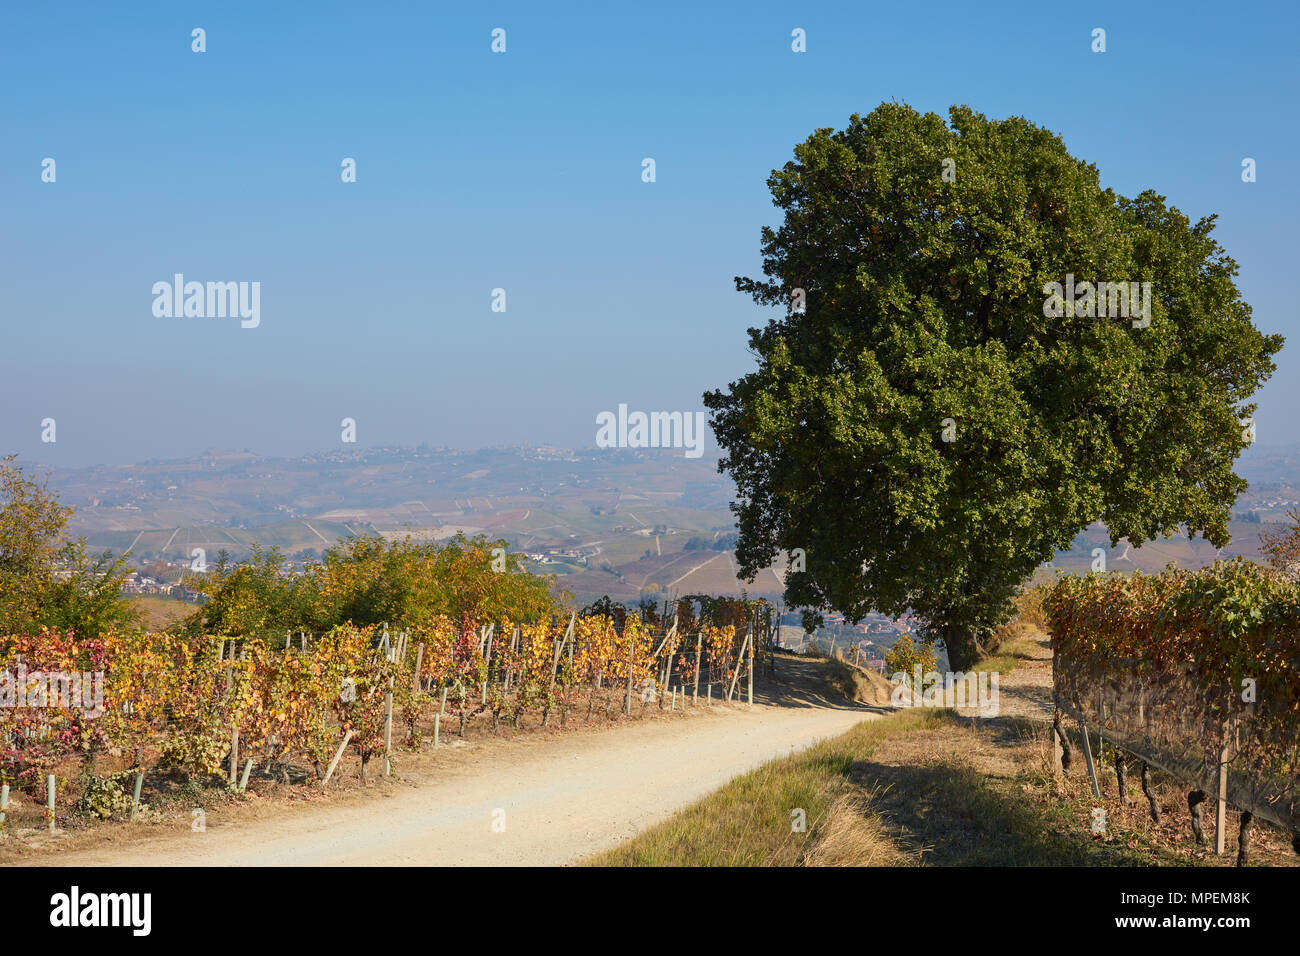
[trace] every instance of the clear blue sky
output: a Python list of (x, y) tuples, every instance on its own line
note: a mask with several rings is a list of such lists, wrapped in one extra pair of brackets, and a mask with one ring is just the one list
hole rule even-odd
[[(340, 418), (357, 418), (360, 443), (480, 445), (522, 442), (591, 445), (602, 409), (697, 410), (703, 390), (723, 385), (752, 367), (743, 332), (767, 316), (733, 288), (732, 276), (759, 272), (759, 226), (777, 222), (764, 180), (809, 133), (894, 98), (930, 112), (963, 102), (993, 117), (1020, 114), (1061, 134), (1074, 154), (1098, 164), (1105, 184), (1127, 195), (1154, 187), (1191, 216), (1220, 213), (1219, 239), (1242, 265), (1239, 283), (1261, 328), (1293, 337), (1261, 399), (1260, 442), (1300, 440), (1296, 277), (1300, 139), (1296, 129), (1298, 5), (1291, 3), (853, 3), (622, 4), (144, 3), (8, 4), (0, 23), (0, 450), (48, 464), (121, 463), (221, 447), (284, 455), (339, 447)], [(179, 272), (196, 281), (261, 281), (261, 327), (244, 330), (235, 319), (155, 319), (151, 286)], [(40, 419), (57, 419), (57, 445), (40, 443)], [(342, 157), (357, 159), (358, 183), (340, 183)], [(507, 313), (489, 311), (492, 288), (507, 289)], [(1092, 28), (1106, 28), (1108, 52), (1090, 52)], [(641, 182), (641, 158), (657, 160), (657, 183)], [(1240, 181), (1244, 156), (1257, 159), (1258, 182)], [(808, 53), (790, 52), (793, 28), (806, 29)], [(489, 51), (494, 27), (507, 30), (507, 53)], [(192, 28), (206, 29), (207, 53), (191, 53)], [(57, 183), (41, 182), (42, 158), (57, 160)]]

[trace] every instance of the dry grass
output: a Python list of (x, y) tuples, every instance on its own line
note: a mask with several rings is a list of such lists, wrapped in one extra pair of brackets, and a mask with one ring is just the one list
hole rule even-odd
[(825, 660), (829, 680), (835, 690), (847, 700), (865, 703), (876, 706), (887, 707), (891, 705), (892, 686), (886, 677), (866, 671), (838, 658)]
[(907, 865), (911, 860), (893, 841), (879, 818), (872, 812), (873, 791), (860, 794), (841, 794), (831, 806), (818, 836), (800, 862), (804, 865), (823, 867)]

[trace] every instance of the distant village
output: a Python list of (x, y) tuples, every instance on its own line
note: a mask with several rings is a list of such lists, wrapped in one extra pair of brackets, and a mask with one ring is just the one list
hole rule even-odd
[(183, 583), (170, 584), (153, 577), (132, 571), (123, 582), (121, 590), (123, 594), (167, 597), (186, 601), (197, 604), (204, 603), (207, 599), (205, 595)]
[[(883, 672), (885, 668), (884, 656), (900, 636), (914, 634), (920, 625), (909, 614), (894, 619), (878, 612), (871, 612), (861, 621), (855, 624), (848, 622), (840, 613), (825, 613), (823, 626), (811, 637), (820, 652), (842, 654), (848, 660), (868, 668)], [(800, 627), (788, 625), (791, 617), (787, 614), (779, 643), (784, 648), (798, 652), (808, 647), (809, 639)]]
[[(207, 597), (186, 582), (187, 575), (191, 580), (200, 573), (194, 570), (186, 559), (167, 562), (153, 562), (147, 570), (129, 572), (122, 583), (121, 592), (128, 595), (165, 597), (200, 604), (206, 602)], [(165, 580), (174, 576), (178, 579), (174, 581)]]

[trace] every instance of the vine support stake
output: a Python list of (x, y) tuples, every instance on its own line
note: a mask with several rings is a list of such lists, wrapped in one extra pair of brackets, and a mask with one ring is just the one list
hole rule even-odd
[(629, 632), (629, 647), (628, 670), (625, 707), (625, 711), (628, 716), (631, 716), (633, 674), (634, 652), (634, 644), (631, 633)]
[(246, 761), (244, 769), (240, 779), (239, 788), (241, 792), (246, 790), (253, 763), (253, 758), (249, 757)]
[(693, 696), (693, 704), (698, 698), (698, 687), (701, 662), (702, 644), (702, 629), (697, 632), (697, 639)]
[(140, 800), (144, 773), (141, 771), (137, 771), (134, 784), (133, 793), (132, 804), (129, 817), (130, 821), (134, 822), (137, 816)]
[(733, 676), (731, 684), (726, 693), (726, 699), (729, 703), (735, 692), (741, 670), (741, 663), (751, 640), (752, 634), (747, 631), (744, 643), (737, 658), (736, 670)]
[(391, 772), (391, 754), (393, 694), (393, 684), (394, 678), (390, 677), (385, 698), (385, 750), (383, 776), (389, 776)]
[(236, 785), (238, 770), (239, 732), (237, 724), (233, 724), (231, 732), (231, 743), (229, 777), (230, 786)]
[(3, 833), (6, 819), (9, 799), (9, 784), (0, 785), (0, 833)]
[(349, 728), (346, 732), (336, 752), (329, 765), (326, 773), (321, 782), (322, 787), (327, 785), (339, 762), (345, 749), (353, 734), (353, 729)]
[(55, 774), (49, 774), (47, 778), (47, 815), (48, 828), (51, 833), (55, 831)]
[(1101, 795), (1097, 774), (1092, 752), (1088, 730), (1085, 724), (1081, 720), (1079, 723), (1083, 744), (1085, 759), (1093, 792), (1095, 798), (1100, 799)]
[(1228, 782), (1228, 763), (1232, 755), (1231, 743), (1233, 734), (1231, 724), (1228, 731), (1225, 735), (1225, 742), (1220, 754), (1220, 759), (1218, 771), (1218, 788), (1216, 812), (1216, 854), (1221, 855), (1226, 851), (1226, 802)]
[(754, 685), (753, 687), (754, 673), (754, 642), (751, 638), (749, 642), (748, 657), (748, 705), (751, 709), (753, 705)]

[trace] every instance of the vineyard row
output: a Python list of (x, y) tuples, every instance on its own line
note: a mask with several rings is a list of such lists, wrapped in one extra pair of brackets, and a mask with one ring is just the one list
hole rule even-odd
[[(208, 783), (216, 773), (242, 789), (255, 765), (288, 781), (290, 766), (308, 765), (318, 781), (326, 784), (346, 751), (359, 757), (363, 781), (372, 758), (382, 757), (386, 774), (395, 745), (417, 748), (429, 729), (464, 733), (469, 720), (490, 715), (493, 729), (532, 713), (546, 726), (556, 713), (562, 726), (574, 710), (632, 713), (634, 700), (643, 707), (680, 694), (730, 700), (752, 691), (755, 662), (768, 667), (774, 629), (770, 615), (755, 610), (746, 623), (684, 629), (651, 627), (637, 615), (579, 617), (543, 623), (485, 624), (441, 618), (399, 632), (379, 627), (340, 627), (324, 634), (230, 639), (165, 633), (125, 633), (86, 638), (55, 632), (0, 638), (0, 782), (38, 796), (55, 769), (80, 760), (83, 781), (95, 781), (97, 761), (107, 757), (135, 772), (164, 770)], [(79, 700), (60, 699), (53, 674), (83, 676)]]
[(1072, 716), (1120, 749), (1168, 772), (1187, 784), (1193, 815), (1209, 793), (1251, 815), (1272, 821), (1294, 832), (1300, 829), (1300, 586), (1292, 579), (1239, 558), (1195, 572), (1172, 570), (1156, 575), (1062, 577), (1044, 602), (1052, 635), (1054, 696), (1059, 711)]

